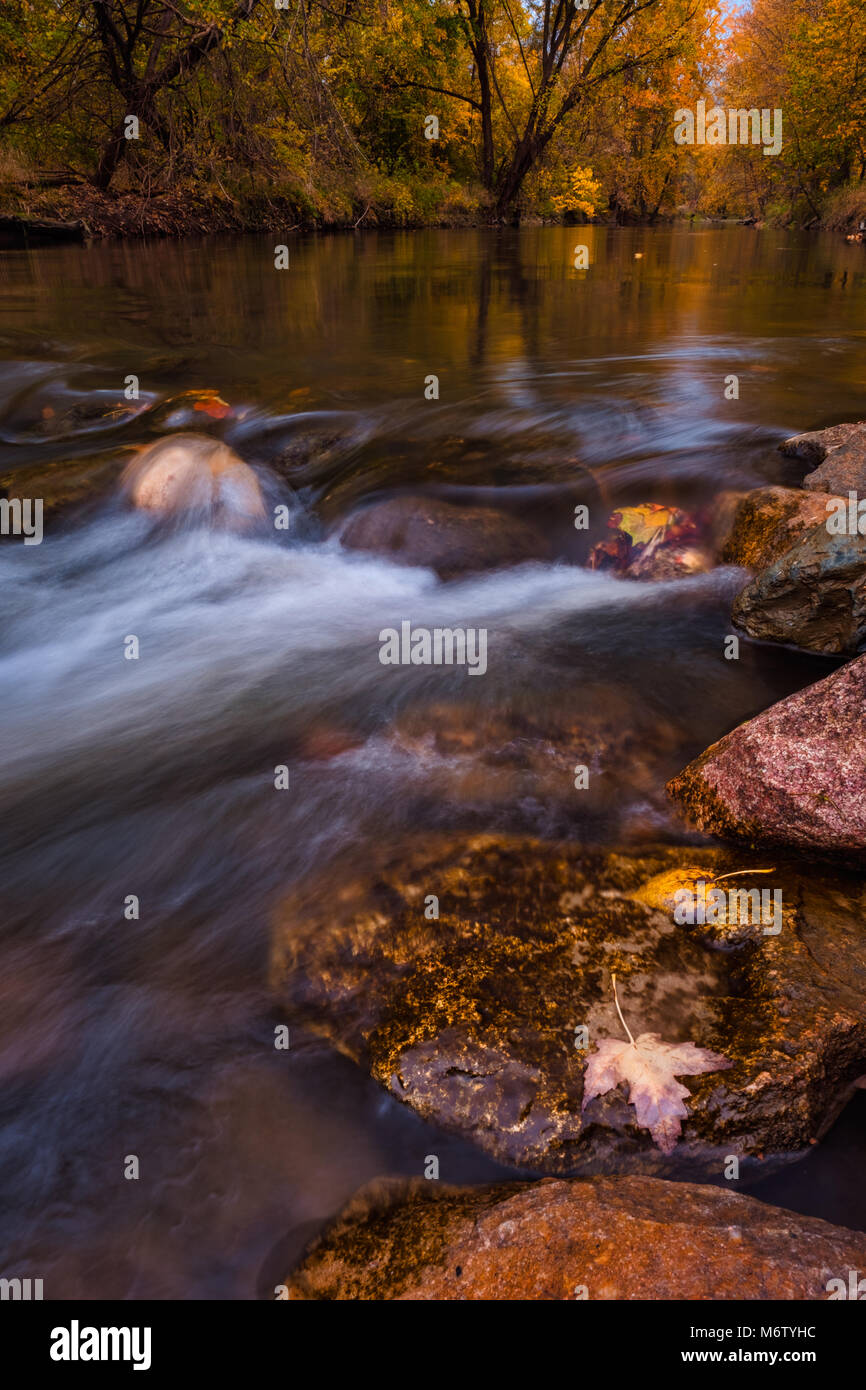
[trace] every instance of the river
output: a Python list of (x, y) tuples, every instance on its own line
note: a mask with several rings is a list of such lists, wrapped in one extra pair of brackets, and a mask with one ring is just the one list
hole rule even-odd
[[(42, 545), (0, 544), (0, 998), (0, 1274), (43, 1277), (47, 1298), (252, 1298), (266, 1296), (311, 1235), (369, 1178), (421, 1172), (432, 1151), (446, 1180), (473, 1183), (508, 1174), (465, 1143), (431, 1129), (323, 1042), (296, 1029), (288, 1052), (273, 1049), (280, 1004), (268, 991), (269, 925), (278, 896), (327, 864), (336, 876), (388, 839), (446, 828), (563, 835), (599, 844), (672, 843), (688, 835), (663, 797), (663, 781), (738, 722), (833, 669), (832, 662), (744, 642), (739, 662), (721, 657), (737, 575), (728, 568), (678, 583), (632, 584), (579, 568), (612, 506), (653, 500), (701, 510), (725, 490), (796, 479), (774, 447), (786, 435), (862, 416), (866, 370), (866, 257), (841, 239), (770, 230), (678, 226), (674, 229), (555, 228), (288, 236), (289, 268), (274, 269), (274, 237), (46, 249), (0, 255), (0, 478), (96, 472), (175, 425), (218, 433), (258, 470), (270, 502), (288, 507), (289, 529), (262, 537), (196, 524), (161, 527), (125, 507), (113, 482), (48, 524)], [(447, 753), (394, 735), (443, 699), (482, 731), (505, 712), (578, 721), (603, 700), (644, 749), (613, 775), (609, 794), (582, 801), (508, 778), (458, 776)], [(328, 530), (366, 500), (401, 490), (503, 507), (546, 533), (554, 559), (443, 582), (428, 570), (342, 549)], [(766, 1199), (866, 1230), (862, 1167), (866, 1095), (858, 1096), (818, 1150), (751, 1190)], [(486, 626), (492, 658), (483, 681), (442, 669), (383, 671), (376, 634), (405, 621)], [(196, 411), (176, 396), (215, 390), (232, 410)], [(129, 376), (137, 377), (142, 413), (122, 410)], [(574, 507), (589, 505), (595, 531), (574, 530)], [(291, 767), (289, 792), (274, 790), (277, 764)], [(126, 635), (139, 636), (140, 660), (123, 659)], [(590, 269), (574, 270), (576, 245), (588, 246)], [(140, 899), (138, 920), (123, 914), (130, 894)], [(739, 399), (725, 398), (729, 376), (739, 377)]]

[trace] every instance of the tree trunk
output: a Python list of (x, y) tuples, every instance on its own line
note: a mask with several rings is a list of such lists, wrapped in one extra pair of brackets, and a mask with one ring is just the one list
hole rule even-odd
[[(93, 0), (105, 50), (109, 57), (112, 83), (127, 103), (127, 114), (136, 114), (141, 122), (147, 120), (159, 131), (159, 118), (155, 108), (156, 94), (180, 77), (188, 78), (211, 51), (222, 43), (223, 31), (216, 23), (211, 23), (192, 38), (186, 48), (177, 53), (159, 73), (153, 71), (168, 26), (163, 27), (152, 42), (148, 70), (144, 80), (132, 77), (134, 38), (125, 43), (123, 38), (106, 19), (104, 0)], [(92, 183), (102, 191), (106, 190), (127, 152), (124, 116), (104, 147)], [(261, 0), (238, 0), (233, 15), (234, 20), (249, 19)], [(112, 40), (124, 62), (119, 63), (112, 47)]]
[(482, 179), (485, 189), (490, 193), (493, 189), (495, 164), (495, 155), (492, 116), (492, 103), (490, 78), (486, 52), (478, 63), (478, 72), (480, 95), (482, 139)]
[(658, 199), (650, 216), (650, 223), (653, 224), (656, 220), (658, 216), (664, 195), (670, 181), (672, 172), (669, 167), (666, 173)]
[(514, 152), (511, 161), (502, 178), (496, 204), (496, 212), (498, 217), (504, 220), (513, 209), (524, 180), (547, 143), (547, 138), (525, 135)]
[(107, 190), (116, 172), (126, 155), (128, 142), (125, 135), (126, 117), (124, 116), (121, 120), (104, 147), (92, 180), (95, 187), (103, 192)]

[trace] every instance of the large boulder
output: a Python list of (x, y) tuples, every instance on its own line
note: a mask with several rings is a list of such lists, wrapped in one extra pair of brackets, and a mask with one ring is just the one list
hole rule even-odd
[(727, 534), (721, 546), (719, 559), (724, 563), (755, 569), (763, 569), (778, 560), (807, 533), (827, 521), (826, 497), (805, 493), (798, 489), (773, 486), (755, 490), (740, 496), (734, 507)]
[(866, 645), (866, 535), (830, 534), (826, 519), (807, 532), (785, 553), (757, 575), (735, 599), (731, 614), (735, 625), (756, 639), (783, 643), (825, 654), (853, 655)]
[(811, 465), (813, 470), (803, 480), (803, 486), (810, 490), (846, 495), (850, 490), (866, 495), (866, 421), (843, 424), (793, 437), (779, 446), (783, 455), (801, 460)]
[(204, 512), (233, 524), (247, 524), (264, 518), (266, 510), (256, 474), (231, 448), (214, 438), (193, 433), (179, 433), (171, 435), (144, 449), (127, 467), (121, 480), (132, 503), (138, 508), (166, 516), (197, 511)]
[(603, 1300), (824, 1300), (843, 1287), (847, 1296), (866, 1265), (866, 1234), (776, 1208), (721, 1187), (620, 1176), (567, 1181), (554, 1179), (474, 1188), (445, 1187), (433, 1182), (381, 1181), (361, 1190), (311, 1248), (285, 1285), (288, 1300), (514, 1301)]
[[(369, 854), (294, 891), (277, 908), (273, 942), (272, 983), (291, 1020), (325, 1036), (425, 1119), (470, 1139), (499, 1161), (553, 1174), (608, 1170), (672, 1173), (686, 1163), (699, 1176), (722, 1176), (726, 1155), (742, 1154), (742, 1173), (761, 1170), (759, 1157), (803, 1151), (837, 1115), (866, 1066), (866, 936), (861, 921), (866, 901), (862, 880), (845, 882), (777, 865), (774, 874), (733, 879), (738, 888), (771, 888), (782, 893), (782, 930), (754, 935), (734, 949), (721, 949), (705, 927), (678, 926), (670, 914), (634, 897), (656, 874), (698, 864), (710, 874), (739, 873), (750, 863), (741, 853), (677, 848), (636, 855), (521, 839), (428, 839), (398, 846), (369, 863)], [(590, 1052), (603, 1037), (625, 1038), (613, 1001), (611, 972), (617, 973), (619, 997), (633, 1032), (656, 1032), (667, 1042), (691, 1042), (727, 1057), (732, 1067), (686, 1078), (690, 1094), (680, 1140), (669, 1158), (654, 1146), (621, 1085), (583, 1107), (586, 1054), (578, 1028), (588, 1028)]]
[(404, 564), (433, 568), (443, 580), (470, 572), (515, 565), (529, 560), (550, 558), (550, 548), (543, 534), (518, 517), (487, 507), (465, 507), (434, 497), (400, 495), (372, 503), (352, 515), (337, 528), (336, 532), (343, 547), (385, 555)]
[(864, 656), (844, 666), (821, 681), (785, 699), (740, 726), (705, 751), (668, 784), (668, 790), (705, 832), (755, 843), (771, 842), (817, 855), (844, 858), (866, 867), (866, 660)]

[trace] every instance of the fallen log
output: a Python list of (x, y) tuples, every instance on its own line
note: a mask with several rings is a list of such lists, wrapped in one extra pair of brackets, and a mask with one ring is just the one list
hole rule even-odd
[(0, 216), (0, 246), (25, 246), (39, 244), (62, 242), (84, 242), (86, 238), (86, 228), (81, 220), (61, 221), (23, 218), (14, 216)]

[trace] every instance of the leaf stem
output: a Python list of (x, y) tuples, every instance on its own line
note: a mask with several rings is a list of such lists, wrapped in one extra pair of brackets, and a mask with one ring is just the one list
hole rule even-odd
[(736, 876), (742, 876), (752, 874), (763, 874), (775, 872), (775, 868), (763, 868), (759, 869), (748, 869), (730, 872), (725, 874), (716, 876), (715, 882), (720, 882), (728, 878)]
[(635, 1045), (635, 1040), (625, 1020), (621, 1010), (618, 998), (616, 984), (616, 974), (612, 972), (612, 981), (615, 1004), (619, 1017), (632, 1045)]

